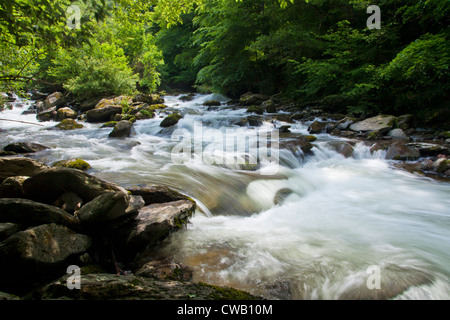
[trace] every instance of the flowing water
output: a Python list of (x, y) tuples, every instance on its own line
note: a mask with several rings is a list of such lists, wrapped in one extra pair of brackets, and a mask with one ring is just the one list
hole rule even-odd
[[(205, 100), (218, 99), (225, 103), (225, 97), (211, 95), (196, 95), (193, 101), (182, 102), (175, 96), (166, 97), (167, 110), (159, 113), (155, 119), (137, 121), (135, 125), (136, 134), (130, 138), (121, 140), (107, 138), (111, 128), (100, 128), (100, 124), (85, 124), (83, 129), (65, 132), (53, 129), (55, 122), (43, 123), (43, 127), (20, 123), (0, 121), (0, 146), (15, 142), (26, 141), (44, 144), (52, 149), (37, 153), (34, 157), (48, 164), (64, 159), (83, 158), (94, 168), (89, 173), (124, 186), (162, 184), (184, 192), (197, 201), (198, 210), (185, 231), (175, 234), (165, 241), (162, 253), (193, 269), (194, 280), (242, 289), (269, 299), (361, 299), (372, 298), (421, 299), (450, 299), (450, 184), (415, 175), (394, 168), (393, 163), (385, 160), (382, 152), (370, 154), (370, 147), (358, 142), (352, 157), (346, 158), (329, 147), (331, 141), (343, 141), (325, 134), (318, 135), (312, 155), (306, 156), (281, 148), (279, 152), (280, 165), (277, 172), (263, 173), (271, 164), (263, 162), (257, 165), (207, 164), (199, 160), (199, 149), (192, 148), (191, 163), (177, 164), (171, 153), (181, 140), (173, 138), (174, 129), (181, 130), (194, 141), (211, 128), (227, 137), (234, 130), (233, 138), (242, 139), (258, 130), (271, 132), (285, 123), (269, 119), (260, 123), (259, 128), (238, 125), (240, 120), (247, 117), (245, 110), (225, 106), (209, 109), (201, 105)], [(32, 102), (20, 101), (11, 109), (1, 113), (0, 118), (36, 122), (35, 115), (20, 115)], [(185, 117), (172, 129), (163, 129), (158, 126), (166, 113), (176, 109)], [(308, 123), (290, 124), (293, 134), (307, 134)], [(226, 149), (219, 155), (228, 158), (252, 158), (236, 151)], [(249, 151), (259, 146), (250, 138), (246, 143)], [(202, 150), (213, 143), (205, 141)], [(200, 121), (203, 127), (202, 132), (197, 131)]]

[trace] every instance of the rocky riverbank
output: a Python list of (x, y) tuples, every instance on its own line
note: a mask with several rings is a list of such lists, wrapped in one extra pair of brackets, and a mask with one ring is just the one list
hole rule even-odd
[[(80, 170), (62, 166), (51, 167), (32, 159), (20, 157), (1, 157), (0, 162), (0, 256), (0, 290), (2, 299), (112, 299), (245, 299), (256, 298), (246, 293), (231, 289), (191, 283), (191, 270), (168, 259), (152, 260), (152, 251), (170, 234), (184, 228), (196, 209), (196, 203), (189, 197), (164, 186), (132, 187), (125, 189), (117, 185), (99, 179)], [(67, 280), (73, 275), (66, 272), (69, 265), (79, 268), (81, 286), (79, 290), (69, 290)]]

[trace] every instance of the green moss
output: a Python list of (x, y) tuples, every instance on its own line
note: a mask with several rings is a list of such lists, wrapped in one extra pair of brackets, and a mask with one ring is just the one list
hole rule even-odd
[(53, 164), (53, 167), (64, 167), (76, 169), (85, 171), (90, 169), (92, 167), (87, 162), (81, 159), (76, 159), (72, 160), (65, 160), (59, 161)]
[(83, 125), (76, 122), (75, 120), (71, 119), (64, 119), (57, 125), (55, 127), (62, 130), (70, 130), (79, 129), (84, 127)]
[(305, 138), (306, 141), (309, 142), (315, 142), (317, 139), (317, 137), (313, 135), (306, 135)]
[(262, 298), (254, 296), (247, 292), (227, 287), (222, 287), (211, 285), (204, 283), (199, 283), (200, 286), (206, 287), (214, 289), (214, 293), (210, 294), (207, 299), (216, 300), (262, 300)]
[(175, 113), (168, 116), (161, 122), (160, 126), (163, 127), (169, 127), (177, 124), (179, 120), (183, 118), (180, 114)]
[(115, 127), (117, 123), (117, 121), (112, 121), (108, 122), (101, 126), (101, 128), (104, 128)]

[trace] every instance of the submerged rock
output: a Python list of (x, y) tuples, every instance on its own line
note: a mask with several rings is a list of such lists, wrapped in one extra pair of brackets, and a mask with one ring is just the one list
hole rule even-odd
[(117, 114), (121, 114), (122, 112), (122, 106), (116, 105), (108, 105), (103, 107), (102, 107), (91, 110), (89, 110), (86, 114), (86, 121), (92, 123), (106, 122), (110, 121), (113, 116)]
[(4, 151), (8, 151), (20, 154), (34, 153), (45, 150), (50, 149), (49, 147), (37, 143), (23, 142), (16, 142), (18, 143), (13, 143), (8, 145), (3, 148)]
[(354, 152), (354, 147), (349, 143), (341, 141), (331, 141), (327, 143), (327, 146), (331, 148), (333, 150), (339, 153), (345, 157), (348, 158), (352, 157)]

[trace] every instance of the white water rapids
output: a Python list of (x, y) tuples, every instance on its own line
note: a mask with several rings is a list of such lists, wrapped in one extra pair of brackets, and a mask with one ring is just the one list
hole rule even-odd
[[(371, 155), (369, 147), (359, 142), (352, 157), (346, 158), (328, 147), (327, 142), (338, 139), (325, 134), (318, 135), (312, 155), (302, 159), (285, 149), (280, 150), (280, 168), (277, 174), (269, 176), (234, 166), (201, 164), (175, 165), (171, 158), (171, 151), (178, 142), (171, 140), (172, 130), (158, 127), (165, 115), (164, 111), (154, 119), (138, 121), (135, 125), (136, 135), (123, 140), (107, 138), (112, 128), (100, 128), (100, 124), (83, 123), (85, 128), (72, 131), (49, 130), (57, 124), (49, 121), (43, 127), (20, 123), (0, 121), (0, 148), (12, 142), (36, 142), (52, 148), (38, 153), (34, 157), (49, 165), (59, 160), (81, 158), (89, 162), (93, 168), (89, 173), (124, 186), (162, 184), (184, 192), (198, 201), (198, 210), (185, 231), (175, 234), (165, 241), (162, 252), (194, 270), (194, 280), (242, 289), (269, 299), (355, 299), (378, 298), (415, 299), (450, 299), (450, 184), (395, 169), (382, 153)], [(201, 121), (204, 127), (218, 129), (237, 128), (236, 123), (247, 116), (245, 109), (234, 109), (225, 105), (208, 111), (201, 103), (214, 98), (226, 102), (225, 98), (213, 95), (196, 95), (193, 101), (183, 103), (175, 96), (165, 97), (168, 110), (177, 109), (184, 117), (175, 127), (194, 134), (194, 121)], [(36, 115), (20, 115), (29, 106), (29, 102), (21, 101), (11, 109), (0, 113), (0, 118), (36, 122)], [(278, 121), (266, 121), (261, 126), (268, 130), (287, 124)], [(293, 133), (307, 133), (307, 124), (291, 124)], [(380, 288), (369, 289), (375, 274), (370, 270), (378, 270)], [(289, 190), (281, 201), (273, 202), (279, 190)], [(244, 130), (255, 130), (247, 126)]]

